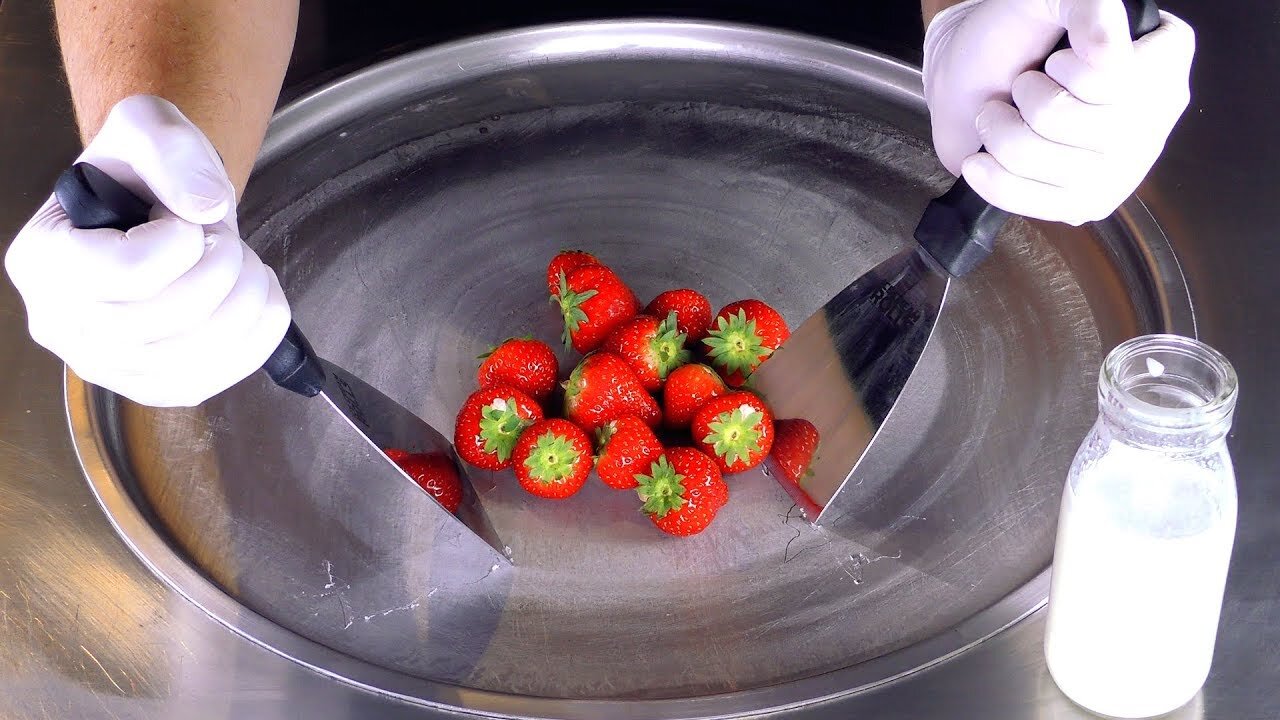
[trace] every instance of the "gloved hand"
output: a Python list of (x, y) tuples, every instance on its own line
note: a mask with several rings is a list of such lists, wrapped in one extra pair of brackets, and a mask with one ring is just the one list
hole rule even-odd
[[(1195, 44), (1193, 29), (1175, 16), (1162, 12), (1160, 28), (1132, 43), (1121, 0), (969, 0), (941, 11), (929, 24), (924, 43), (924, 91), (931, 114), (934, 143), (941, 162), (955, 175), (963, 174), (973, 189), (995, 206), (1017, 214), (1076, 225), (1106, 217), (1132, 193), (1154, 164), (1170, 132), (1189, 102), (1189, 72)], [(1072, 48), (1053, 53), (1040, 73), (1040, 65), (1066, 29)]]
[(198, 404), (258, 370), (283, 337), (291, 314), (276, 276), (240, 238), (235, 215), (235, 191), (212, 144), (172, 103), (153, 96), (132, 96), (118, 103), (79, 160), (93, 163), (140, 196), (155, 204), (150, 221), (128, 231), (75, 229), (55, 197), (51, 196), (17, 236), (5, 257), (5, 267), (26, 304), (31, 337), (63, 359), (81, 378), (149, 406), (189, 406)]

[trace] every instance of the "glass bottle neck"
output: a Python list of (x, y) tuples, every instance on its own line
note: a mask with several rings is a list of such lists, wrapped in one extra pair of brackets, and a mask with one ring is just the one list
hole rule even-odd
[(1222, 440), (1230, 428), (1237, 395), (1236, 376), (1228, 361), (1217, 351), (1193, 339), (1171, 335), (1148, 335), (1124, 342), (1109, 354), (1100, 372), (1098, 395), (1101, 422), (1115, 439), (1128, 444), (1157, 448), (1165, 452), (1195, 451)]

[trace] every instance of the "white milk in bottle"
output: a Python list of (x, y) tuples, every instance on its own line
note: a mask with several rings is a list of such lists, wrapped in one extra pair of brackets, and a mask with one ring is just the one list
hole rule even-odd
[(1211, 662), (1236, 522), (1236, 494), (1231, 462), (1225, 443), (1237, 392), (1235, 373), (1222, 355), (1193, 339), (1162, 335), (1138, 338), (1118, 346), (1106, 359), (1099, 381), (1100, 417), (1077, 453), (1064, 490), (1053, 566), (1045, 649), (1049, 672), (1067, 697), (1089, 710), (1114, 717), (1139, 718), (1170, 712), (1193, 698), (1205, 681)]

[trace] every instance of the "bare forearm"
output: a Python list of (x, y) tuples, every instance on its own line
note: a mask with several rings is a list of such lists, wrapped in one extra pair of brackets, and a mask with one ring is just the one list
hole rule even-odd
[(964, 0), (922, 0), (921, 4), (924, 27), (928, 27), (934, 16), (943, 10), (951, 6), (958, 4)]
[(55, 0), (58, 32), (81, 137), (86, 143), (97, 133), (112, 106), (122, 98), (141, 93), (158, 95), (172, 102), (208, 136), (221, 155), (238, 192), (242, 192), (278, 96), (296, 32), (298, 0)]

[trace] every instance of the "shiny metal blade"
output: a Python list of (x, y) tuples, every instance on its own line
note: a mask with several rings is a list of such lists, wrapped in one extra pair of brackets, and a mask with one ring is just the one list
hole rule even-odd
[(877, 265), (826, 303), (824, 307), (805, 321), (752, 377), (752, 385), (767, 399), (777, 418), (805, 418), (819, 430), (820, 444), (808, 476), (800, 480), (801, 495), (786, 481), (779, 479), (815, 524), (826, 518), (833, 500), (846, 485), (878, 431), (888, 417), (931, 335), (950, 282), (950, 275), (914, 245)]
[(328, 378), (321, 394), (376, 451), (407, 481), (418, 487), (416, 483), (384, 454), (386, 449), (395, 448), (411, 452), (441, 452), (451, 459), (463, 481), (464, 498), (456, 516), (437, 504), (442, 521), (462, 524), (496, 552), (501, 562), (510, 563), (505, 545), (497, 534), (480, 504), (464, 464), (459, 461), (450, 442), (431, 426), (415, 414), (353, 375), (326, 360), (320, 359)]

